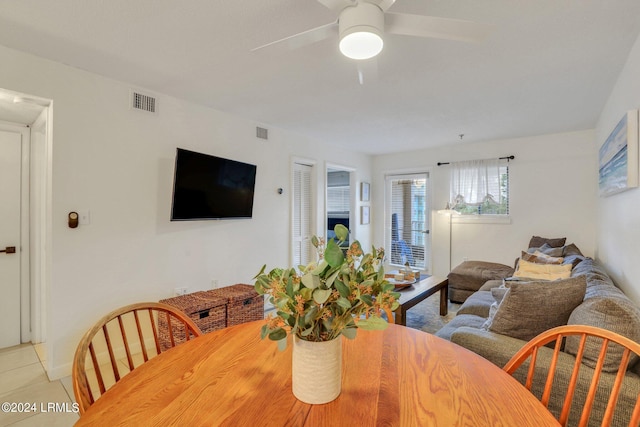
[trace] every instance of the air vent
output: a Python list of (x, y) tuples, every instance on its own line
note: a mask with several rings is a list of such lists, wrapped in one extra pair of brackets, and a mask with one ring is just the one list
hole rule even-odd
[(156, 98), (149, 95), (144, 94), (138, 91), (131, 91), (131, 108), (135, 110), (142, 111), (154, 114), (156, 113)]
[(267, 140), (268, 138), (268, 129), (263, 128), (259, 127), (256, 127), (256, 137), (259, 138)]

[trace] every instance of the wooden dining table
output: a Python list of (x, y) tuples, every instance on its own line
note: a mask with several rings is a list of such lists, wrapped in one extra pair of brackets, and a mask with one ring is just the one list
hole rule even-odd
[(338, 398), (330, 403), (319, 405), (306, 404), (296, 399), (291, 390), (291, 337), (287, 350), (280, 352), (274, 342), (260, 339), (259, 330), (264, 321), (256, 321), (209, 333), (164, 352), (125, 376), (94, 403), (79, 419), (76, 426), (219, 426), (491, 426), (559, 426), (550, 412), (515, 379), (485, 359), (455, 344), (424, 332), (393, 324), (383, 331), (358, 331), (355, 340), (343, 339), (342, 390)]

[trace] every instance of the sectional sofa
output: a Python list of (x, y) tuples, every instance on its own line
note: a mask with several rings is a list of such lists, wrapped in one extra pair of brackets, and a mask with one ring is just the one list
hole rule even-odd
[[(546, 241), (544, 245), (548, 253), (566, 255), (556, 269), (570, 272), (566, 278), (551, 280), (523, 277), (530, 274), (520, 264), (515, 270), (514, 277), (498, 280), (489, 280), (477, 291), (471, 294), (461, 306), (455, 318), (435, 334), (474, 351), (502, 368), (526, 342), (542, 331), (564, 324), (581, 324), (594, 326), (610, 330), (640, 342), (640, 309), (615, 285), (602, 266), (592, 259), (582, 255), (574, 245), (565, 246), (562, 239), (562, 246), (551, 247)], [(613, 425), (627, 425), (640, 390), (640, 362), (635, 357), (629, 364)], [(616, 358), (620, 359), (621, 349), (611, 348), (605, 366), (606, 372), (602, 375), (590, 425), (597, 425), (604, 412), (608, 396), (617, 368)], [(589, 382), (598, 354), (593, 350), (584, 356), (581, 375), (568, 425), (576, 425)], [(565, 344), (559, 369), (559, 387), (554, 386), (549, 409), (558, 417), (564, 393), (561, 384), (566, 384), (575, 360), (573, 348)], [(541, 375), (538, 381), (534, 380), (533, 392), (539, 395), (543, 387)], [(540, 248), (533, 247), (521, 254), (528, 259)], [(551, 354), (551, 349), (544, 348), (541, 357), (548, 358)], [(524, 382), (524, 373), (520, 371), (514, 376)], [(532, 261), (525, 261), (529, 269)]]

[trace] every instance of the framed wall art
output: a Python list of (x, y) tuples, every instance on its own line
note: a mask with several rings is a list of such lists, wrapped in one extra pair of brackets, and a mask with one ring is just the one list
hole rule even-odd
[(612, 195), (638, 186), (638, 146), (639, 142), (638, 125), (638, 110), (633, 110), (626, 113), (618, 123), (599, 150), (599, 193), (601, 197)]
[(370, 201), (370, 184), (366, 182), (361, 182), (361, 201)]
[(369, 224), (370, 222), (370, 207), (368, 206), (361, 206), (361, 224)]

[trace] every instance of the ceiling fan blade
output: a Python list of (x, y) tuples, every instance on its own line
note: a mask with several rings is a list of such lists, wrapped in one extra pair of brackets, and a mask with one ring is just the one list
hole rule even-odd
[(385, 12), (394, 4), (396, 0), (361, 0), (363, 1), (377, 5), (383, 12)]
[(333, 12), (337, 14), (345, 8), (349, 6), (353, 6), (356, 2), (355, 0), (316, 0), (321, 4)]
[(492, 25), (461, 20), (419, 15), (395, 13), (389, 12), (385, 14), (385, 31), (389, 33), (404, 35), (423, 37), (429, 37), (469, 42), (481, 42), (486, 39), (492, 30)]
[(250, 50), (252, 52), (279, 44), (284, 43), (291, 50), (299, 48), (328, 38), (335, 35), (338, 23), (335, 21), (303, 32), (280, 39), (257, 47)]

